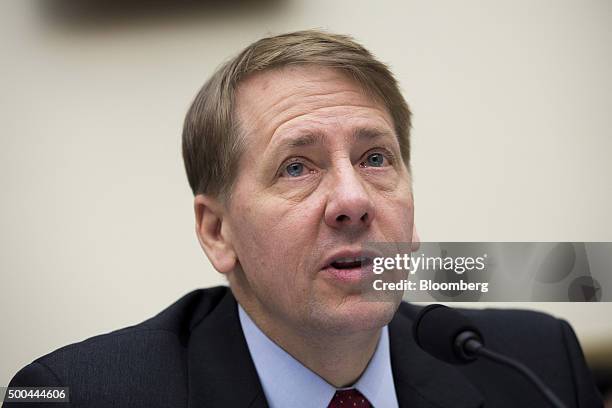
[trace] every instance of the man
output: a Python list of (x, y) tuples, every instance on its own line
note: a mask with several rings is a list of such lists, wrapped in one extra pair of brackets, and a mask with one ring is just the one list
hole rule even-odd
[[(350, 38), (311, 30), (265, 38), (251, 45), (217, 71), (199, 93), (187, 115), (183, 135), (183, 152), (189, 182), (195, 196), (196, 232), (202, 247), (215, 269), (226, 276), (231, 289), (220, 287), (192, 292), (156, 316), (140, 324), (62, 348), (25, 367), (15, 377), (10, 386), (70, 386), (72, 406), (213, 407), (480, 407), (546, 406), (544, 399), (524, 379), (484, 361), (458, 368), (439, 361), (417, 348), (410, 333), (418, 307), (401, 303), (401, 293), (378, 301), (371, 299), (363, 284), (372, 278), (360, 266), (374, 255), (364, 247), (365, 242), (413, 242), (413, 208), (409, 162), (410, 112), (389, 69)], [(466, 312), (481, 327), (489, 346), (528, 363), (569, 407), (595, 407), (602, 406), (573, 332), (565, 322), (537, 313), (504, 311)]]

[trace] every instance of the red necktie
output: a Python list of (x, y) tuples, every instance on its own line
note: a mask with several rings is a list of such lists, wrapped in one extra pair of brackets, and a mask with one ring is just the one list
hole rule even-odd
[(348, 390), (341, 390), (337, 391), (328, 406), (328, 408), (372, 408), (372, 406), (368, 400), (356, 389), (350, 389)]

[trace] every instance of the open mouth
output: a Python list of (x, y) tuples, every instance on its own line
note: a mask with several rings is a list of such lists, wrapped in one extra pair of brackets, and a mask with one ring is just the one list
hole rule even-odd
[(360, 268), (360, 267), (368, 265), (372, 263), (372, 258), (364, 256), (349, 258), (343, 258), (337, 259), (330, 263), (333, 268), (342, 270), (347, 269)]

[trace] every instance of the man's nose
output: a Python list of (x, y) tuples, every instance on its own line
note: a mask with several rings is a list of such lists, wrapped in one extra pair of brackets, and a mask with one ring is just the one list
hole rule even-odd
[(330, 227), (338, 229), (347, 228), (357, 229), (369, 226), (375, 217), (375, 209), (371, 198), (362, 180), (360, 179), (356, 169), (351, 166), (347, 166), (348, 168), (341, 169), (334, 176), (334, 180), (330, 187), (327, 205), (325, 211), (325, 221)]

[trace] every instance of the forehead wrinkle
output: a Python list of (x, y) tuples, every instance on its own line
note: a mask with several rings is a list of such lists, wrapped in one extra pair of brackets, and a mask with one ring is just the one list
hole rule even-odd
[[(249, 99), (258, 99), (251, 94), (256, 94), (257, 98), (262, 94), (266, 94), (272, 96), (278, 96), (272, 102), (259, 116), (263, 118), (268, 115), (269, 111), (275, 109), (284, 102), (290, 106), (294, 106), (298, 105), (304, 101), (308, 104), (308, 99), (325, 97), (331, 95), (335, 96), (343, 94), (349, 94), (348, 98), (353, 94), (365, 95), (365, 92), (354, 88), (351, 83), (345, 83), (345, 78), (340, 78), (341, 81), (325, 79), (312, 78), (308, 76), (299, 78), (293, 82), (287, 87), (275, 87), (275, 83), (282, 83), (285, 78), (275, 78), (275, 81), (268, 76), (273, 73), (271, 72), (250, 79), (241, 85), (239, 92), (240, 94), (244, 95)], [(288, 109), (281, 107), (277, 113), (282, 113)], [(331, 85), (335, 85), (335, 89), (330, 89)], [(327, 90), (321, 90), (322, 87), (327, 87)], [(295, 99), (300, 99), (294, 104)]]
[[(265, 119), (273, 119), (289, 111), (294, 107), (311, 108), (319, 104), (328, 102), (331, 96), (347, 102), (356, 98), (371, 102), (368, 92), (356, 81), (345, 73), (335, 68), (304, 64), (305, 65), (281, 67), (258, 73), (247, 78), (238, 86), (237, 97), (247, 103), (243, 107), (254, 120), (260, 120), (264, 125), (273, 121)], [(262, 106), (262, 97), (271, 101)], [(261, 130), (271, 130), (270, 127)], [(314, 103), (310, 100), (314, 98)], [(274, 126), (274, 130), (279, 126)]]
[[(382, 122), (393, 130), (395, 128), (385, 106), (368, 98), (364, 89), (341, 75), (339, 81), (302, 76), (285, 87), (275, 85), (291, 78), (265, 75), (256, 77), (242, 84), (239, 90), (240, 121), (243, 125), (242, 129), (252, 137), (260, 138), (264, 155), (280, 143), (282, 139), (276, 142), (280, 128), (289, 127), (288, 135), (293, 134), (294, 120), (304, 117), (305, 122), (298, 122), (297, 128), (311, 128), (311, 134), (319, 125), (326, 126), (320, 119), (350, 117), (365, 120), (374, 118), (379, 124), (375, 127), (380, 127)], [(332, 112), (328, 113), (324, 110), (337, 108), (349, 110), (349, 114)], [(296, 143), (310, 145), (313, 141), (302, 140)], [(267, 98), (269, 103), (261, 104), (262, 96), (264, 103)]]
[[(258, 115), (260, 120), (264, 123), (271, 123), (266, 133), (273, 136), (280, 127), (286, 124), (299, 116), (308, 115), (321, 109), (337, 107), (341, 105), (346, 106), (368, 108), (374, 108), (374, 106), (353, 104), (349, 103), (350, 96), (346, 96), (332, 105), (329, 104), (331, 98), (337, 99), (340, 94), (359, 94), (359, 92), (351, 90), (345, 90), (343, 91), (335, 91), (311, 93), (307, 95), (303, 95), (291, 94), (287, 96), (280, 95), (277, 101), (275, 102)], [(270, 117), (278, 120), (265, 120)]]
[[(276, 126), (270, 137), (269, 141), (272, 142), (279, 132), (281, 128), (289, 127), (289, 130), (282, 132), (287, 134), (299, 133), (301, 130), (292, 130), (292, 127), (303, 127), (307, 129), (303, 133), (316, 133), (322, 131), (315, 129), (318, 125), (324, 126), (327, 124), (321, 119), (327, 119), (332, 118), (342, 119), (344, 115), (333, 112), (319, 112), (327, 110), (336, 109), (340, 106), (324, 106), (305, 112), (300, 112), (295, 114), (290, 117), (283, 119), (282, 123)], [(386, 125), (393, 129), (391, 125), (384, 114), (373, 115), (365, 112), (351, 112), (352, 118), (375, 121), (378, 122), (382, 119)], [(342, 105), (342, 109), (357, 108), (371, 109), (378, 111), (376, 108), (369, 105), (352, 104)], [(381, 133), (388, 133), (381, 128), (380, 124), (375, 125), (361, 125), (358, 127), (367, 128), (373, 130), (377, 130)], [(290, 122), (303, 117), (304, 122), (296, 126)], [(322, 117), (310, 117), (317, 113)], [(270, 143), (271, 146), (277, 143)]]
[[(274, 155), (293, 148), (311, 146), (325, 142), (328, 137), (328, 130), (324, 129), (317, 129), (318, 126), (325, 128), (326, 123), (319, 116), (311, 117), (315, 112), (311, 111), (304, 114), (299, 114), (280, 125), (271, 137), (263, 152), (264, 156)], [(358, 123), (355, 128), (345, 135), (345, 141), (351, 139), (354, 141), (373, 140), (379, 138), (390, 138), (393, 142), (397, 144), (397, 138), (394, 131), (384, 113), (375, 115), (368, 114), (364, 112), (359, 112), (353, 116), (361, 120), (365, 120), (370, 121), (365, 123)], [(334, 118), (342, 116), (330, 111), (329, 113), (324, 113), (326, 118)], [(372, 109), (372, 107), (365, 105), (348, 105), (343, 108), (354, 107)], [(289, 126), (288, 130), (283, 132), (283, 136), (276, 135), (279, 128)], [(303, 122), (300, 122), (298, 126), (289, 123), (300, 117), (304, 117)], [(336, 107), (323, 107), (316, 110), (330, 108), (338, 108)]]

